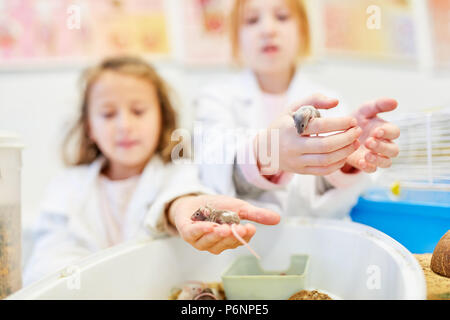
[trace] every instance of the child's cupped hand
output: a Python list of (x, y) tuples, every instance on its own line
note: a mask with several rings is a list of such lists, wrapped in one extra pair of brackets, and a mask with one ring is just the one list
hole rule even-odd
[(400, 137), (400, 130), (397, 126), (378, 117), (378, 113), (389, 112), (396, 109), (398, 103), (396, 100), (388, 98), (381, 98), (377, 100), (368, 102), (364, 104), (358, 109), (354, 115), (358, 121), (358, 125), (363, 129), (363, 133), (359, 138), (361, 145), (358, 150), (348, 157), (347, 162), (351, 166), (368, 173), (376, 171), (378, 167), (383, 168), (387, 168), (391, 166), (392, 162), (391, 158), (397, 157), (400, 148), (392, 141)]
[[(272, 175), (282, 171), (299, 174), (322, 175), (327, 175), (341, 168), (346, 164), (348, 157), (361, 147), (358, 139), (362, 132), (355, 117), (312, 118), (301, 136), (297, 133), (292, 116), (295, 111), (302, 106), (311, 105), (318, 109), (331, 109), (338, 105), (339, 100), (316, 94), (287, 108), (271, 125), (268, 129), (257, 135), (254, 145), (259, 168), (264, 175)], [(338, 132), (327, 136), (317, 136), (317, 134), (333, 133)], [(277, 141), (272, 141), (274, 137), (278, 137)], [(265, 151), (261, 146), (267, 147)]]
[[(229, 210), (237, 213), (241, 220), (247, 220), (266, 225), (275, 225), (279, 223), (281, 217), (276, 212), (266, 209), (254, 206), (242, 200), (226, 196), (218, 195), (199, 195), (197, 196), (188, 196), (177, 199), (171, 206), (169, 213), (169, 220), (174, 224), (180, 235), (183, 239), (195, 248), (202, 251), (207, 251), (214, 254), (219, 254), (223, 251), (229, 249), (233, 249), (243, 244), (236, 239), (232, 233), (230, 225), (225, 224), (221, 225), (215, 223), (203, 221), (193, 221), (191, 218), (195, 211), (201, 207), (208, 206), (217, 210)], [(236, 226), (236, 230), (241, 237), (248, 243), (256, 232), (256, 228), (251, 224), (241, 224)]]

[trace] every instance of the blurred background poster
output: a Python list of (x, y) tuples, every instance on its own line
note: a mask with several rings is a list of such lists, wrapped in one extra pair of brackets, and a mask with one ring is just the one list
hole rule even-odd
[(450, 67), (450, 0), (429, 0), (429, 7), (431, 27), (432, 38), (434, 53), (434, 58), (436, 67)]
[[(229, 66), (232, 62), (228, 26), (228, 17), (233, 0), (0, 0), (0, 67), (52, 66), (56, 63), (71, 66), (77, 61), (84, 63), (104, 56), (120, 54), (136, 54), (151, 58), (175, 59), (185, 65), (202, 67)], [(418, 23), (418, 10), (428, 16), (427, 35), (433, 47), (433, 66), (450, 66), (450, 0), (419, 0), (423, 7), (417, 6), (417, 0), (361, 0), (353, 1), (331, 0), (305, 0), (310, 6), (310, 17), (318, 17), (319, 22), (315, 25), (314, 34), (321, 34), (316, 40), (319, 55), (344, 61), (358, 59), (368, 62), (392, 62), (417, 66), (420, 62), (420, 46), (418, 40), (424, 24)]]
[(167, 33), (167, 24), (164, 6), (164, 0), (98, 0), (94, 1), (84, 0), (0, 0), (0, 66), (17, 63), (68, 61), (73, 62), (73, 58), (94, 58), (123, 53), (132, 53), (146, 55), (165, 56), (170, 53), (169, 43)]
[(183, 22), (181, 28), (183, 42), (182, 63), (189, 65), (205, 66), (218, 65), (225, 65), (231, 62), (231, 52), (228, 29), (228, 16), (232, 1), (228, 0), (185, 0), (181, 2), (183, 7), (182, 18)]
[(356, 1), (322, 0), (322, 15), (324, 40), (323, 47), (325, 55), (332, 56), (369, 59), (392, 60), (408, 62), (415, 62), (418, 58), (416, 39), (416, 27), (414, 19), (414, 10), (411, 0), (360, 0)]

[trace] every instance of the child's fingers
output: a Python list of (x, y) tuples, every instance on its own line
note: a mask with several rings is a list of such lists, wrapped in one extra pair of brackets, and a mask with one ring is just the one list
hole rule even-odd
[(358, 139), (362, 132), (362, 129), (359, 127), (355, 127), (349, 129), (344, 132), (324, 137), (303, 137), (300, 141), (300, 138), (296, 146), (300, 154), (298, 155), (305, 154), (328, 153), (336, 151), (345, 147), (352, 144), (356, 140)]
[(314, 175), (322, 176), (330, 174), (338, 170), (344, 166), (346, 162), (346, 158), (336, 163), (332, 164), (328, 166), (319, 167), (317, 166), (308, 166), (303, 168), (303, 174), (307, 174)]
[(247, 202), (240, 199), (224, 196), (212, 196), (210, 203), (214, 208), (224, 210), (229, 210), (235, 212), (239, 215), (240, 219), (246, 220), (250, 220), (261, 224), (272, 225), (278, 224), (280, 220), (279, 214), (271, 210), (264, 208), (260, 208), (250, 204)]
[(377, 166), (381, 168), (390, 168), (392, 165), (392, 159), (385, 157), (379, 155), (377, 158)]
[[(238, 238), (237, 240), (231, 232), (228, 237), (223, 237), (217, 242), (210, 246), (207, 250), (212, 253), (214, 254), (218, 254), (227, 249), (231, 249), (235, 248), (240, 245), (239, 244)], [(242, 226), (237, 224), (236, 229), (238, 233), (241, 237), (246, 234), (246, 229)]]
[(375, 117), (379, 113), (393, 111), (391, 110), (397, 109), (396, 108), (398, 104), (396, 100), (389, 98), (381, 98), (376, 100), (367, 102), (362, 105), (358, 111), (360, 114), (367, 118), (371, 118)]
[(254, 206), (246, 202), (246, 205), (242, 206), (238, 212), (240, 219), (252, 221), (260, 224), (269, 225), (277, 225), (280, 221), (280, 215), (277, 213), (271, 210)]
[(372, 130), (371, 135), (373, 137), (375, 137), (379, 139), (393, 140), (399, 138), (400, 134), (400, 129), (395, 125), (387, 122)]
[(311, 105), (318, 109), (330, 109), (336, 107), (339, 103), (340, 102), (336, 99), (327, 97), (321, 94), (315, 94), (313, 95), (300, 101), (294, 103), (290, 105), (287, 109), (288, 113), (292, 113), (296, 111), (301, 107), (304, 106)]
[(345, 159), (359, 148), (360, 144), (358, 140), (357, 140), (351, 144), (345, 147), (336, 151), (330, 153), (320, 154), (305, 154), (299, 157), (299, 162), (304, 166), (328, 166), (335, 163)]
[(365, 161), (369, 163), (370, 165), (382, 168), (389, 168), (392, 164), (392, 160), (389, 158), (378, 154), (374, 154), (370, 152), (365, 155)]
[(399, 152), (399, 146), (394, 143), (386, 141), (379, 140), (374, 138), (370, 138), (366, 141), (365, 145), (368, 149), (375, 153), (378, 153), (386, 157), (388, 157), (393, 158), (397, 156)]
[(214, 239), (210, 238), (206, 238), (206, 237), (207, 236), (203, 237), (198, 241), (194, 244), (193, 243), (194, 248), (195, 248), (201, 251), (208, 251), (212, 253), (211, 248), (215, 247), (216, 245), (222, 241), (223, 241), (222, 238)]
[(184, 240), (190, 243), (192, 243), (196, 241), (200, 238), (205, 234), (212, 232), (214, 228), (211, 223), (207, 222), (203, 222), (199, 223), (187, 223), (181, 226), (180, 226), (179, 230), (180, 234)]
[[(232, 235), (233, 236), (229, 237), (218, 243), (210, 249), (210, 253), (218, 254), (225, 250), (229, 249), (233, 249), (243, 245), (243, 244)], [(253, 225), (249, 224), (244, 225), (246, 226), (240, 225), (236, 226), (236, 229), (239, 235), (248, 243), (254, 235), (256, 231), (256, 229)]]
[(325, 133), (333, 132), (338, 131), (344, 131), (357, 125), (357, 120), (352, 117), (342, 117), (338, 118), (315, 118), (311, 119), (302, 135), (307, 135)]
[(360, 159), (358, 162), (358, 168), (362, 170), (367, 173), (372, 173), (376, 171), (377, 170), (377, 166), (368, 162), (364, 159)]
[[(210, 248), (209, 252), (213, 253), (214, 254), (218, 254), (225, 250), (229, 249), (233, 249), (238, 247), (243, 244), (232, 235), (228, 237), (224, 239), (223, 239)], [(246, 230), (244, 227), (239, 233), (242, 237), (246, 235)]]
[(250, 224), (246, 224), (244, 227), (246, 228), (246, 232), (247, 231), (245, 236), (243, 236), (243, 239), (248, 243), (255, 234), (256, 232), (256, 227), (254, 225)]
[(226, 225), (222, 225), (217, 228), (212, 232), (205, 234), (194, 243), (193, 246), (199, 250), (208, 250), (208, 251), (218, 243), (224, 239), (224, 232), (227, 227)]

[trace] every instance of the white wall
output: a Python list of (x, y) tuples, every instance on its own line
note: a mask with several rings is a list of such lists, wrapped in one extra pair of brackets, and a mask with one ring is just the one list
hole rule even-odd
[[(0, 73), (0, 130), (13, 131), (20, 134), (26, 146), (23, 153), (23, 225), (28, 228), (38, 214), (38, 205), (43, 195), (44, 188), (52, 177), (61, 169), (60, 144), (68, 124), (73, 120), (78, 108), (78, 95), (77, 82), (80, 68), (67, 69), (31, 72), (27, 71)], [(313, 79), (342, 94), (342, 98), (353, 107), (357, 107), (361, 102), (381, 96), (390, 96), (398, 99), (400, 103), (399, 112), (405, 112), (450, 105), (450, 75), (435, 76), (417, 71), (390, 66), (364, 65), (353, 65), (338, 63), (307, 65), (303, 70)], [(224, 70), (220, 71), (187, 69), (183, 70), (166, 62), (158, 65), (161, 72), (177, 90), (184, 104), (182, 112), (189, 116), (188, 102), (196, 88), (205, 82), (220, 78), (228, 73)], [(184, 122), (188, 122), (190, 118), (186, 117)]]

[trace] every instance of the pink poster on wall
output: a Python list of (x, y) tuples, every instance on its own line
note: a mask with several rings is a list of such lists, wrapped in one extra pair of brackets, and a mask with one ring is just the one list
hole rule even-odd
[(431, 27), (433, 47), (435, 63), (436, 67), (450, 67), (450, 0), (429, 0), (429, 6)]
[(182, 62), (189, 65), (203, 66), (224, 65), (231, 63), (231, 47), (228, 32), (228, 20), (231, 0), (184, 0), (183, 4), (181, 29), (183, 42)]
[(406, 61), (413, 62), (418, 60), (418, 52), (416, 40), (416, 26), (413, 7), (411, 0), (364, 0), (352, 1), (330, 0), (322, 0), (322, 18), (324, 29), (324, 49), (326, 54), (334, 56), (367, 59)]
[(122, 53), (161, 56), (167, 56), (170, 52), (167, 30), (166, 14), (163, 0), (18, 0), (0, 0), (0, 66), (9, 65), (14, 63), (33, 62), (45, 63), (55, 61), (70, 61), (74, 58), (94, 58)]

